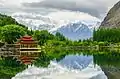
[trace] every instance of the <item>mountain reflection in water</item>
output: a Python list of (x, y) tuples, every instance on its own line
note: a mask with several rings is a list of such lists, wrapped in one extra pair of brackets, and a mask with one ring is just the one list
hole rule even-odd
[[(47, 51), (45, 52), (50, 54), (49, 55), (45, 55), (43, 56), (45, 57), (40, 59), (44, 59), (44, 63), (42, 62), (38, 62), (42, 65), (43, 64), (46, 62), (47, 63), (51, 63), (47, 66), (49, 67), (39, 67), (33, 66), (27, 67), (29, 68), (23, 71), (24, 72), (19, 73), (14, 77), (11, 79), (107, 79), (108, 76), (108, 79), (118, 79), (120, 78), (118, 74), (119, 74), (119, 70), (120, 66), (119, 62), (120, 60), (120, 53), (119, 55), (118, 51), (108, 51), (110, 50), (95, 51), (97, 50), (93, 51), (88, 50), (82, 51), (73, 51), (53, 50), (55, 51), (51, 50), (53, 51)], [(51, 62), (51, 60), (53, 57), (54, 59)], [(45, 58), (49, 57), (48, 58), (48, 59)]]

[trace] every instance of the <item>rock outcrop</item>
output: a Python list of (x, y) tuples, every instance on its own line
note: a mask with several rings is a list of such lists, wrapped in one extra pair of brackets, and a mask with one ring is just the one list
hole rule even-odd
[(120, 68), (118, 67), (109, 67), (101, 66), (101, 67), (105, 74), (108, 78), (109, 79), (120, 79)]
[(101, 24), (100, 28), (120, 28), (120, 1), (112, 7), (108, 13), (104, 20)]

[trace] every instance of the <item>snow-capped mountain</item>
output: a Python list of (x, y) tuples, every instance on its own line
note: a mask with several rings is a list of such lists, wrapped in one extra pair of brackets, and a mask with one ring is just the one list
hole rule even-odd
[(72, 22), (62, 26), (56, 30), (52, 31), (51, 32), (55, 34), (56, 32), (60, 32), (61, 33), (69, 39), (74, 40), (83, 39), (81, 40), (86, 39), (92, 37), (92, 31), (89, 27), (89, 26), (86, 25), (80, 21), (75, 21), (77, 22)]
[(28, 26), (29, 29), (36, 30), (52, 30), (50, 29), (55, 28), (55, 26), (57, 23), (57, 22), (49, 17), (44, 16), (40, 15), (38, 15), (30, 13), (15, 13), (11, 15), (13, 16), (12, 17), (16, 19), (18, 22), (23, 24), (27, 26)]
[(59, 20), (54, 20), (53, 18), (46, 16), (40, 15), (40, 14), (24, 13), (15, 13), (11, 16), (14, 18), (20, 23), (24, 24), (24, 25), (28, 26), (29, 29), (36, 30), (47, 30), (52, 33), (55, 34), (56, 32), (60, 32), (61, 33), (69, 39), (74, 40), (82, 39), (86, 39), (92, 37), (92, 33), (94, 28), (98, 29), (97, 28), (99, 27), (100, 23), (100, 21), (84, 20), (68, 21), (64, 20), (66, 21), (62, 20), (58, 21)]
[(100, 21), (93, 21), (87, 20), (85, 21), (86, 20), (82, 21), (81, 22), (88, 26), (89, 30), (90, 28), (92, 32), (94, 29), (98, 29), (101, 23)]

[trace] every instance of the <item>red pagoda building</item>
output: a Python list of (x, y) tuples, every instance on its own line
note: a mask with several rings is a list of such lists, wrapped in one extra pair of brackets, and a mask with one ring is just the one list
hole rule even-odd
[(38, 47), (38, 42), (33, 39), (32, 36), (24, 36), (19, 39), (18, 40), (16, 47), (17, 48), (19, 48), (19, 58), (22, 63), (26, 64), (30, 64), (37, 58), (38, 58), (40, 51), (41, 53), (40, 49), (42, 49)]
[(7, 44), (1, 49), (2, 51), (2, 53), (0, 53), (0, 56), (6, 57), (10, 57), (10, 56), (14, 58), (17, 58), (18, 61), (22, 61), (20, 62), (23, 63), (27, 65), (32, 63), (36, 58), (38, 58), (41, 51), (41, 49), (42, 48), (38, 47), (38, 42), (33, 39), (32, 36), (24, 36), (19, 39), (18, 40), (15, 44)]

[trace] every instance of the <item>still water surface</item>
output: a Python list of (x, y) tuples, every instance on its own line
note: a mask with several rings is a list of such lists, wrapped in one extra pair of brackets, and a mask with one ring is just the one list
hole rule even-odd
[[(51, 63), (47, 66), (49, 67), (37, 67), (33, 65), (28, 67), (27, 69), (22, 72), (19, 73), (14, 77), (11, 79), (118, 79), (120, 78), (119, 75), (120, 74), (119, 70), (120, 66), (119, 62), (120, 58), (120, 54), (119, 51), (110, 51), (106, 50), (102, 51), (92, 51), (88, 50), (90, 51), (64, 51), (64, 54), (63, 51), (54, 51), (54, 53), (56, 53), (51, 55), (55, 55), (57, 54), (62, 57), (58, 58), (56, 58), (53, 60), (48, 61)], [(45, 52), (48, 53), (50, 52)], [(74, 53), (71, 53), (72, 52)]]

